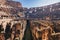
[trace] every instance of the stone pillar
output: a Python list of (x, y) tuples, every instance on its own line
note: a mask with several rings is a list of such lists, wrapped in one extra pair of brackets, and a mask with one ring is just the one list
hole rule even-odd
[(4, 33), (5, 33), (5, 29), (6, 29), (7, 22), (3, 22), (2, 24), (4, 29)]

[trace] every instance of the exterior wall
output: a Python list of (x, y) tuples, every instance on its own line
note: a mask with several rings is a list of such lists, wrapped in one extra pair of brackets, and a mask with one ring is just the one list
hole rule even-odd
[(6, 4), (16, 8), (18, 8), (22, 7), (22, 4), (19, 2), (13, 1), (9, 1), (7, 2), (6, 3)]
[(5, 4), (6, 0), (0, 0), (0, 4)]

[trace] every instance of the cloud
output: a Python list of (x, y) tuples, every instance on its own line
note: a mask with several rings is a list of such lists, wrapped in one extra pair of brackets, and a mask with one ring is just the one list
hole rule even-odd
[(21, 2), (24, 7), (38, 7), (48, 5), (55, 3), (60, 2), (60, 0), (15, 0), (13, 1), (17, 1)]

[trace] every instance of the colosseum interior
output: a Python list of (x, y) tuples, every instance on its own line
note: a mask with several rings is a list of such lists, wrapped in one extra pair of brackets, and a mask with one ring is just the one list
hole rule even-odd
[(60, 2), (55, 4), (52, 4), (52, 7), (51, 5), (43, 6), (43, 7), (29, 8), (30, 9), (22, 7), (22, 4), (19, 2), (18, 2), (11, 0), (0, 0), (0, 40), (60, 40)]

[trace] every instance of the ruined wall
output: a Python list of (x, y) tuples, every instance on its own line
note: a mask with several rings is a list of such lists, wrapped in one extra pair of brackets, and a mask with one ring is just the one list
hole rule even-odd
[[(17, 38), (21, 40), (23, 39), (25, 28), (26, 30), (26, 20), (21, 20), (17, 21), (11, 20), (9, 22), (4, 20), (3, 22), (2, 20), (0, 25), (2, 25), (2, 27), (4, 30), (1, 31), (0, 29), (1, 33), (0, 31), (0, 39), (5, 40), (9, 39), (10, 40), (15, 40)], [(9, 29), (9, 27), (10, 27), (10, 28)], [(7, 30), (7, 28), (8, 28), (8, 29)], [(9, 32), (9, 30), (10, 30), (10, 31)], [(8, 33), (7, 34), (7, 32), (8, 32)], [(10, 36), (9, 37), (9, 35), (10, 35)], [(3, 37), (2, 38), (2, 36), (3, 36)], [(1, 26), (0, 26), (0, 27), (1, 27)]]
[[(12, 0), (8, 1), (8, 0), (0, 0), (0, 16), (4, 15), (3, 16), (8, 16), (11, 17), (13, 15), (14, 16), (18, 15), (18, 13), (21, 14), (19, 13), (21, 9), (20, 8), (22, 8), (22, 4), (20, 2), (12, 1)], [(22, 12), (21, 12), (22, 13)], [(14, 15), (13, 14), (14, 14)]]
[[(28, 39), (31, 40), (32, 39), (32, 40), (60, 40), (60, 36), (59, 36), (60, 34), (59, 31), (57, 31), (58, 29), (55, 29), (58, 28), (59, 25), (57, 25), (58, 24), (59, 24), (58, 21), (54, 21), (52, 22), (52, 21), (46, 21), (46, 20), (29, 20), (28, 22), (27, 20), (24, 19), (21, 19), (18, 22), (17, 20), (10, 20), (10, 21), (8, 20), (7, 22), (5, 19), (4, 21), (1, 21), (0, 25), (3, 25), (4, 30), (1, 31), (0, 29), (1, 33), (0, 33), (0, 39), (4, 40), (4, 39), (6, 39), (6, 37), (4, 36), (5, 34), (4, 33), (6, 33), (6, 27), (9, 27), (10, 26), (11, 33), (10, 31), (8, 31), (9, 33), (7, 33), (6, 35), (9, 35), (10, 33), (11, 37), (8, 36), (9, 38), (7, 38), (7, 39), (14, 40), (14, 39), (20, 39), (20, 40), (28, 40)], [(7, 23), (9, 26), (7, 26)], [(54, 25), (56, 25), (56, 27)], [(57, 23), (57, 24), (56, 23)], [(1, 26), (0, 26), (1, 27)], [(57, 31), (57, 32), (56, 32)], [(27, 36), (28, 35), (28, 36)], [(3, 36), (3, 37), (2, 37)]]
[[(59, 38), (59, 36), (56, 35), (60, 35), (58, 31), (56, 32), (55, 31), (59, 29), (55, 29), (56, 27), (58, 28), (55, 24), (57, 23), (57, 21), (54, 21), (52, 22), (52, 21), (46, 21), (46, 20), (32, 20), (30, 21), (31, 24), (30, 24), (30, 27), (32, 32), (33, 40), (60, 40)], [(55, 25), (56, 27), (53, 26)], [(55, 35), (54, 33), (56, 33)], [(55, 38), (55, 36), (57, 37)], [(53, 22), (55, 22), (53, 23)], [(55, 23), (55, 24), (54, 23)], [(55, 30), (54, 29), (55, 29)], [(58, 38), (58, 39), (57, 38)]]

